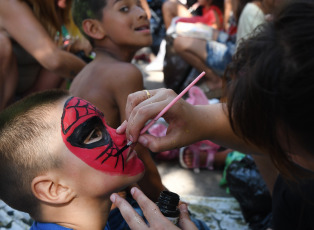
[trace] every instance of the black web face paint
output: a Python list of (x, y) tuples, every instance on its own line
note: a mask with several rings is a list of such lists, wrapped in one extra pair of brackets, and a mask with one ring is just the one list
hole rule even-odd
[[(108, 126), (105, 121), (103, 115), (95, 106), (84, 100), (76, 97), (72, 97), (66, 101), (61, 119), (62, 137), (64, 142), (69, 150), (88, 165), (94, 168), (108, 173), (117, 174), (123, 174), (134, 175), (143, 171), (142, 162), (134, 164), (135, 167), (125, 167), (128, 151), (118, 151), (126, 144), (126, 139), (125, 135), (120, 135), (116, 134), (115, 130)], [(137, 157), (133, 160), (140, 160)]]

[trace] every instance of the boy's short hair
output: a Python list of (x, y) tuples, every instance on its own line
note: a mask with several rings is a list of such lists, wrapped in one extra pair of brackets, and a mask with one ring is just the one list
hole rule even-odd
[(55, 155), (50, 148), (53, 143), (55, 135), (53, 135), (60, 125), (60, 119), (54, 119), (50, 113), (61, 99), (68, 96), (67, 91), (55, 90), (35, 94), (23, 99), (19, 102), (14, 104), (0, 113), (0, 198), (13, 208), (26, 212), (32, 215), (38, 211), (38, 202), (32, 193), (31, 184), (33, 179), (41, 173), (46, 172), (51, 169), (56, 168), (61, 166), (61, 161), (57, 159)]
[(82, 34), (93, 44), (93, 39), (86, 34), (83, 29), (82, 24), (84, 20), (89, 19), (94, 19), (101, 20), (103, 16), (102, 11), (105, 6), (106, 8), (107, 0), (73, 0), (72, 7), (72, 14), (73, 20), (76, 25), (79, 29)]

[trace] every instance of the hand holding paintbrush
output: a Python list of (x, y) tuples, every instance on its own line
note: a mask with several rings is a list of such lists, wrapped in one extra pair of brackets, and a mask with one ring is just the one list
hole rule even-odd
[[(169, 110), (186, 92), (202, 78), (205, 74), (205, 72), (202, 72), (199, 76), (186, 87), (183, 91), (168, 104), (156, 117), (152, 120), (141, 130), (140, 134), (144, 134), (153, 124)], [(123, 151), (133, 144), (133, 143), (134, 142), (130, 141), (119, 151)]]

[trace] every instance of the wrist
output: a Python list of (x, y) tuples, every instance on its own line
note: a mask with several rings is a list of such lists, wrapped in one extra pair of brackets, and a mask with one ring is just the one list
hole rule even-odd
[(193, 114), (192, 116), (194, 120), (194, 130), (195, 130), (193, 135), (195, 135), (196, 141), (200, 141), (208, 138), (208, 131), (209, 127), (208, 126), (210, 118), (210, 114), (208, 112), (208, 105), (195, 105), (193, 110)]
[(197, 139), (200, 140), (215, 140), (216, 138), (216, 134), (220, 133), (221, 131), (221, 127), (225, 127), (221, 124), (226, 121), (226, 115), (224, 111), (224, 107), (223, 104), (219, 103), (217, 104), (203, 105), (199, 105), (195, 106), (195, 111), (193, 116), (195, 117), (195, 130), (197, 130)]

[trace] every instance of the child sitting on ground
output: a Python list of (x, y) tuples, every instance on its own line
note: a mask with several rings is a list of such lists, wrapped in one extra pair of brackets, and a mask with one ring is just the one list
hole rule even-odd
[[(74, 21), (81, 31), (89, 40), (93, 46), (97, 57), (90, 63), (77, 75), (70, 88), (70, 94), (76, 96), (86, 99), (95, 105), (103, 112), (107, 122), (112, 127), (117, 127), (126, 119), (125, 114), (125, 108), (128, 94), (144, 89), (142, 75), (139, 69), (134, 65), (130, 63), (137, 50), (143, 47), (148, 46), (152, 43), (152, 39), (149, 21), (145, 12), (137, 0), (127, 1), (102, 0), (88, 1), (79, 1), (75, 0), (73, 3), (72, 13)], [(144, 193), (152, 200), (157, 201), (159, 194), (164, 188), (156, 166), (147, 148), (137, 145), (136, 149), (147, 170), (142, 180), (138, 183)]]
[(109, 198), (112, 192), (117, 191), (137, 181), (142, 177), (144, 170), (144, 165), (133, 150), (118, 151), (126, 144), (125, 135), (116, 134), (115, 130), (109, 127), (106, 123), (103, 115), (98, 109), (88, 102), (76, 97), (70, 97), (65, 91), (55, 90), (32, 95), (11, 106), (0, 114), (0, 198), (13, 208), (29, 213), (35, 221), (31, 229), (101, 229), (111, 229), (106, 224), (111, 205)]

